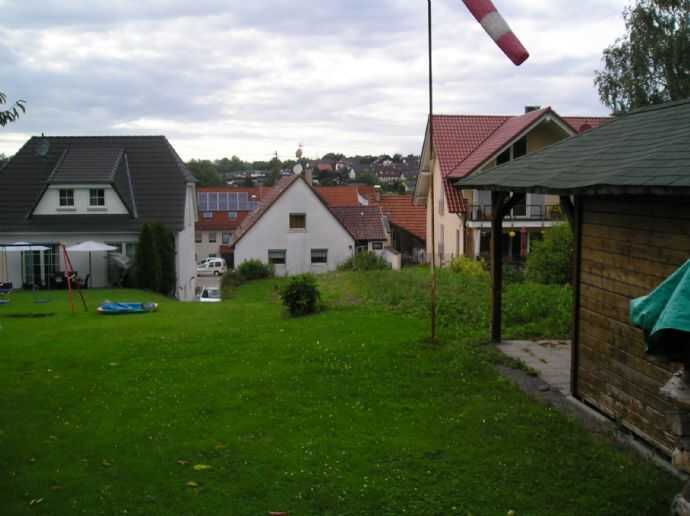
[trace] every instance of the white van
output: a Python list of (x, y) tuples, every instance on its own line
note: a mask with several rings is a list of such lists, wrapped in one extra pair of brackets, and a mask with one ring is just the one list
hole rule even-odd
[(222, 258), (211, 257), (203, 260), (197, 264), (197, 275), (202, 276), (208, 275), (217, 276), (221, 276), (225, 273), (227, 269), (225, 260)]

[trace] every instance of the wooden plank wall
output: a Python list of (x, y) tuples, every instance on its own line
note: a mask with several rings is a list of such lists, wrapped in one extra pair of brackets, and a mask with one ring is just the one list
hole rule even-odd
[(690, 199), (643, 197), (597, 197), (583, 199), (580, 308), (578, 316), (579, 335), (577, 381), (578, 397), (594, 406), (667, 454), (673, 449), (674, 439), (668, 431), (665, 414), (671, 408), (658, 394), (659, 389), (679, 366), (645, 355), (643, 333), (628, 323), (629, 300), (648, 293), (690, 257)]

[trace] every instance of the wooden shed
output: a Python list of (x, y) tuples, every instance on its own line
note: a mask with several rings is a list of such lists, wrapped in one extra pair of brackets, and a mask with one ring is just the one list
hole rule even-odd
[(494, 341), (501, 340), (501, 240), (503, 215), (528, 192), (557, 194), (573, 228), (576, 242), (571, 377), (573, 395), (604, 413), (662, 451), (670, 453), (675, 443), (665, 416), (671, 408), (658, 392), (680, 366), (646, 355), (643, 332), (629, 323), (629, 301), (647, 294), (690, 257), (690, 99), (643, 109), (617, 118), (601, 127), (563, 141), (538, 152), (459, 182), (457, 187), (491, 190), (493, 199), (492, 250), (493, 301), (492, 336)]

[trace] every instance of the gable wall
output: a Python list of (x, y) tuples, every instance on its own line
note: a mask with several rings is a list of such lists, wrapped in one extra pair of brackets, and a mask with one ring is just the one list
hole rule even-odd
[[(64, 185), (62, 186), (52, 185), (46, 190), (33, 213), (35, 215), (71, 215), (80, 214), (96, 216), (100, 214), (130, 214), (122, 202), (116, 191), (109, 185)], [(90, 208), (90, 188), (105, 189), (105, 209), (101, 208)], [(74, 190), (74, 208), (72, 209), (59, 207), (59, 189), (70, 189)]]
[[(334, 271), (338, 265), (346, 260), (352, 255), (355, 241), (303, 181), (298, 180), (284, 193), (241, 239), (237, 244), (235, 250), (235, 265), (250, 259), (257, 259), (267, 264), (268, 259), (268, 250), (287, 250), (286, 272), (290, 275), (312, 272)], [(289, 213), (306, 213), (306, 231), (289, 231), (289, 217)], [(311, 266), (311, 249), (328, 249), (328, 264)]]
[(647, 355), (642, 331), (635, 328), (627, 321), (630, 299), (646, 295), (690, 257), (690, 205), (685, 199), (619, 198), (584, 198), (583, 204), (580, 276), (579, 336), (577, 378), (577, 395), (660, 449), (669, 452), (675, 441), (668, 431), (665, 415), (671, 407), (657, 393), (677, 367)]

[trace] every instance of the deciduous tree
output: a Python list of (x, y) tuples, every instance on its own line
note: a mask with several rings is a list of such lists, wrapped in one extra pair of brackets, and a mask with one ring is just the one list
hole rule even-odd
[(616, 113), (624, 112), (644, 106), (690, 97), (690, 0), (637, 0), (634, 6), (626, 8), (623, 13), (627, 33), (603, 51), (603, 70), (595, 72), (595, 82), (602, 102)]

